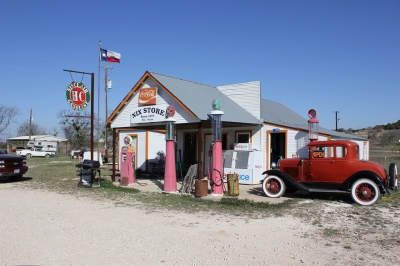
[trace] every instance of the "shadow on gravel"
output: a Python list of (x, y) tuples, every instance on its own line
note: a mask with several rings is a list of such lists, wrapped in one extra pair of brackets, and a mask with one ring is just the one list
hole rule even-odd
[(261, 186), (260, 187), (256, 187), (249, 190), (248, 191), (249, 194), (260, 196), (265, 197), (265, 192), (264, 194), (263, 190)]
[(316, 192), (310, 193), (303, 191), (297, 191), (294, 193), (285, 193), (284, 196), (290, 198), (299, 198), (313, 200), (317, 200), (333, 202), (339, 202), (347, 204), (352, 204), (354, 203), (351, 197), (350, 193), (320, 193)]
[(16, 183), (28, 181), (32, 180), (32, 178), (30, 177), (22, 177), (17, 180), (11, 180), (7, 177), (0, 177), (0, 184), (5, 183)]
[[(315, 193), (310, 193), (303, 191), (297, 191), (292, 193), (286, 192), (283, 196), (283, 197), (293, 199), (305, 199), (326, 201), (330, 201), (341, 202), (347, 204), (352, 204), (353, 202), (349, 193), (319, 193), (313, 192)], [(249, 190), (248, 193), (254, 195), (260, 196), (262, 197), (266, 197), (262, 187), (257, 187)]]

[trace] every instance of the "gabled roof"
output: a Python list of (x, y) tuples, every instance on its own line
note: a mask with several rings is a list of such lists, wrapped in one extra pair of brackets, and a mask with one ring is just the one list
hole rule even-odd
[[(282, 104), (261, 98), (261, 121), (251, 114), (245, 109), (219, 90), (217, 87), (189, 81), (152, 72), (146, 71), (142, 77), (125, 97), (107, 120), (107, 125), (115, 118), (124, 106), (134, 95), (141, 85), (147, 78), (151, 78), (161, 87), (166, 91), (185, 109), (195, 117), (201, 120), (208, 120), (208, 115), (212, 109), (212, 100), (218, 98), (221, 102), (222, 107), (221, 110), (225, 112), (222, 117), (222, 121), (227, 122), (234, 122), (250, 124), (260, 124), (263, 122), (308, 131), (308, 120), (293, 111)], [(342, 133), (320, 127), (319, 132), (323, 134), (329, 135), (334, 139), (343, 138), (357, 140), (367, 140), (367, 139), (352, 135)]]
[(212, 103), (213, 99), (218, 98), (221, 102), (221, 111), (224, 111), (224, 115), (222, 115), (222, 121), (227, 122), (233, 122), (253, 124), (261, 124), (261, 121), (254, 116), (223, 93), (216, 87), (176, 78), (152, 72), (146, 72), (137, 84), (132, 89), (112, 114), (107, 121), (107, 124), (111, 122), (117, 114), (123, 107), (125, 102), (129, 100), (140, 87), (141, 83), (148, 78), (151, 78), (174, 97), (177, 102), (196, 117), (201, 120), (208, 120), (208, 115), (212, 109)]
[[(308, 120), (298, 114), (282, 104), (265, 99), (261, 99), (261, 118), (264, 122), (293, 128), (302, 129), (308, 131)], [(346, 134), (320, 127), (319, 128), (319, 133), (330, 135), (334, 139), (343, 138), (347, 139), (360, 140), (368, 140), (354, 135)]]

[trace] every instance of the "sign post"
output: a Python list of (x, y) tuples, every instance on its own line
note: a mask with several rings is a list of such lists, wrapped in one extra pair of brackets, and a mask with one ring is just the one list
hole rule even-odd
[[(87, 106), (88, 104), (85, 105), (87, 97), (86, 99), (85, 97), (89, 96), (90, 101), (91, 105), (91, 154), (91, 160), (93, 160), (94, 140), (94, 73), (81, 72), (72, 70), (65, 70), (63, 71), (70, 72), (84, 74), (91, 75), (91, 93), (88, 95), (86, 91), (85, 93), (85, 88), (86, 88), (83, 84), (84, 83), (77, 82), (73, 82), (69, 85), (76, 83), (76, 90), (74, 90), (74, 88), (71, 89), (72, 93), (72, 100), (70, 99), (73, 104), (77, 106), (79, 106), (86, 105), (83, 109), (79, 109), (79, 107), (78, 107), (79, 111), (84, 110)], [(67, 88), (67, 93), (68, 95), (68, 90), (69, 86)], [(73, 108), (71, 104), (70, 105), (75, 111), (74, 106)], [(68, 97), (67, 95), (67, 100), (69, 103)], [(82, 84), (81, 85), (78, 86), (78, 84)], [(71, 94), (69, 96), (71, 99)], [(76, 97), (78, 98), (73, 98)]]

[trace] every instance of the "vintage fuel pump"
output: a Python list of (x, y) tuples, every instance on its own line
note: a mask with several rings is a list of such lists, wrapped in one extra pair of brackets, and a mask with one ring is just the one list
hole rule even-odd
[(131, 136), (127, 136), (124, 140), (125, 144), (129, 144), (129, 146), (124, 146), (121, 148), (121, 152), (120, 156), (121, 160), (120, 177), (120, 182), (121, 186), (126, 186), (131, 184), (136, 183), (135, 171), (136, 161), (135, 163), (136, 157), (136, 153), (135, 155), (134, 147), (130, 145), (132, 141), (129, 141), (130, 137)]
[(175, 108), (172, 106), (168, 106), (166, 110), (166, 120), (165, 118), (166, 126), (166, 134), (165, 132), (166, 140), (166, 150), (165, 161), (164, 184), (164, 188), (163, 193), (177, 193), (176, 175), (175, 152), (175, 124), (176, 120), (173, 117), (175, 113)]
[(221, 119), (224, 112), (220, 111), (221, 103), (219, 99), (213, 99), (212, 105), (213, 111), (209, 112), (212, 118), (212, 139), (213, 143), (212, 148), (212, 160), (210, 186), (211, 184), (211, 196), (222, 196), (224, 192), (223, 189), (224, 185), (223, 180), (223, 164), (222, 141), (222, 132)]

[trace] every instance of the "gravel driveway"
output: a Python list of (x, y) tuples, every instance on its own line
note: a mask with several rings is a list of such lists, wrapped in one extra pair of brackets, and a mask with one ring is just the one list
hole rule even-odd
[[(206, 213), (190, 214), (160, 210), (149, 210), (127, 206), (120, 206), (109, 200), (95, 200), (90, 198), (59, 194), (51, 192), (26, 188), (23, 183), (0, 183), (0, 211), (1, 215), (0, 234), (0, 265), (231, 265), (364, 265), (377, 265), (385, 261), (381, 256), (360, 253), (363, 248), (347, 249), (340, 245), (328, 245), (318, 232), (320, 228), (290, 216), (262, 219), (247, 219), (243, 217), (230, 217)], [(393, 265), (398, 262), (397, 258), (386, 260), (387, 265)]]

